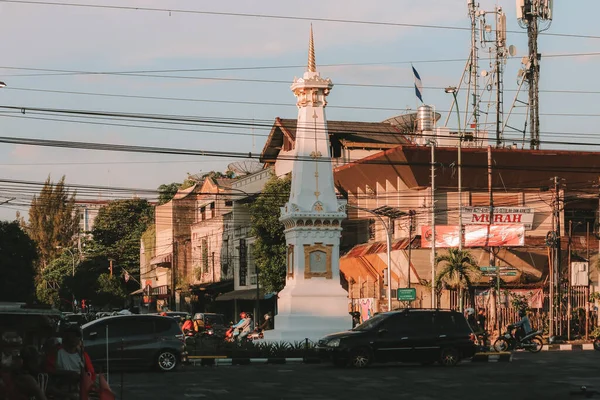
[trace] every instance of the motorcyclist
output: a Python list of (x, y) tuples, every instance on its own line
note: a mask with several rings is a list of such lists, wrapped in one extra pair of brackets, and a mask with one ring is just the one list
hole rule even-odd
[(473, 332), (478, 333), (480, 329), (475, 316), (475, 310), (472, 308), (467, 308), (466, 313), (467, 311), (467, 321), (473, 331)]
[(193, 333), (195, 333), (195, 328), (191, 318), (192, 317), (188, 315), (185, 319), (185, 320), (182, 326), (182, 330), (184, 334)]
[(247, 336), (247, 334), (252, 330), (251, 326), (252, 320), (246, 312), (240, 312), (240, 321), (231, 328), (233, 328), (234, 336), (237, 335), (237, 339), (240, 341)]
[(520, 342), (522, 338), (532, 332), (531, 322), (528, 317), (525, 309), (520, 309), (519, 312), (520, 321), (519, 321), (512, 325), (515, 329), (516, 327), (515, 338)]

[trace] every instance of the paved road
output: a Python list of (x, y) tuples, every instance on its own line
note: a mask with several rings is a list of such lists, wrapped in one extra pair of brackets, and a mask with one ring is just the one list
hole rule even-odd
[[(441, 399), (481, 400), (502, 399), (506, 400), (535, 399), (576, 399), (584, 397), (569, 395), (570, 391), (586, 385), (600, 391), (600, 352), (581, 351), (577, 352), (544, 352), (537, 354), (515, 353), (512, 363), (464, 363), (454, 368), (447, 368), (436, 366), (426, 367), (411, 365), (386, 365), (374, 366), (366, 370), (339, 369), (326, 365), (250, 365), (246, 366), (186, 367), (177, 372), (165, 374), (151, 372), (124, 374), (123, 396), (121, 397), (120, 374), (111, 375), (111, 385), (120, 400), (172, 399), (259, 400), (306, 399), (310, 400), (351, 399), (405, 399), (418, 400)], [(593, 397), (600, 399), (600, 394)]]

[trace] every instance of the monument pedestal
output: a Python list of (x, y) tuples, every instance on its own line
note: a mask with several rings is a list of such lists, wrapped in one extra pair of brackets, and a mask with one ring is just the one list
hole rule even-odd
[(348, 330), (352, 328), (352, 320), (349, 313), (347, 293), (337, 281), (320, 279), (312, 279), (293, 286), (288, 285), (279, 293), (278, 306), (278, 312), (274, 319), (275, 329), (265, 332), (264, 340), (274, 342), (283, 341), (291, 343), (304, 341), (308, 338), (312, 342), (316, 343), (320, 338), (332, 333)]

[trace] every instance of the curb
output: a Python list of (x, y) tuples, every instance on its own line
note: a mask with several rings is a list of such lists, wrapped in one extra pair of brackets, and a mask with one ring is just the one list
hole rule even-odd
[[(189, 363), (195, 366), (199, 364), (202, 366), (236, 365), (267, 364), (318, 364), (322, 361), (318, 358), (229, 358), (226, 356), (189, 356)], [(488, 353), (476, 353), (469, 362), (512, 362), (512, 353), (508, 352), (490, 352)]]
[(226, 356), (190, 356), (188, 358), (190, 363), (196, 366), (198, 363), (203, 366), (235, 365), (266, 364), (317, 364), (322, 361), (318, 358), (229, 358)]
[(471, 360), (471, 362), (512, 362), (512, 352), (491, 352), (489, 353), (476, 353)]
[(577, 351), (590, 350), (594, 350), (594, 346), (593, 343), (585, 343), (583, 344), (560, 344), (544, 345), (541, 351)]

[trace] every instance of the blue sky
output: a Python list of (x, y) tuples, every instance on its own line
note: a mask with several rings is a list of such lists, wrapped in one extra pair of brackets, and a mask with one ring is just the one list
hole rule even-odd
[[(302, 75), (306, 61), (310, 21), (282, 19), (74, 7), (1, 2), (0, 78), (9, 86), (0, 90), (0, 106), (52, 108), (255, 120), (260, 123), (276, 118), (296, 118), (295, 99), (289, 88), (294, 77)], [(379, 121), (417, 107), (413, 88), (355, 87), (348, 84), (413, 85), (410, 61), (418, 70), (424, 83), (424, 102), (435, 106), (444, 121), (452, 99), (439, 88), (458, 84), (469, 52), (470, 31), (313, 21), (318, 70), (334, 82), (327, 112), (330, 120)], [(224, 170), (231, 159), (120, 153), (0, 144), (0, 178), (42, 182), (49, 174), (54, 181), (66, 174), (67, 183), (148, 189), (156, 189), (160, 184), (183, 180), (190, 173)], [(600, 91), (600, 83), (595, 74), (600, 56), (571, 56), (598, 51), (600, 39), (540, 35), (539, 50), (542, 54), (540, 106), (542, 140), (598, 143), (596, 126), (600, 115), (596, 107), (600, 93), (548, 93), (543, 90)], [(72, 3), (291, 16), (447, 26), (469, 28), (466, 0), (379, 0), (375, 2), (352, 0), (289, 1), (251, 0), (207, 3), (190, 0), (124, 0), (117, 2), (71, 0)], [(0, 112), (0, 136), (260, 153), (269, 128), (250, 128), (220, 130), (199, 126), (200, 133), (40, 120), (33, 113)], [(567, 2), (556, 2), (550, 34), (595, 35), (599, 1), (583, 0), (568, 9)], [(505, 112), (512, 101), (521, 57), (527, 54), (526, 32), (517, 25), (514, 0), (499, 2), (507, 14), (508, 43), (517, 46), (517, 56), (508, 60), (505, 70)], [(27, 68), (96, 72), (181, 70), (213, 68), (217, 71), (155, 72), (166, 77), (145, 77), (102, 74), (56, 74)], [(0, 219), (13, 219), (16, 211), (27, 212), (22, 204), (32, 193), (19, 193), (19, 201), (0, 206)], [(190, 77), (235, 78), (245, 80), (282, 81), (286, 83), (205, 80)], [(480, 9), (492, 11), (496, 2), (482, 0)], [(226, 68), (291, 66), (287, 68), (231, 70)], [(483, 51), (479, 66), (486, 70), (488, 62)], [(0, 189), (0, 202), (14, 196)], [(510, 124), (523, 125), (522, 116), (515, 116)], [(552, 114), (557, 114), (594, 114), (586, 118)], [(561, 148), (588, 150), (593, 148), (554, 145)], [(59, 93), (47, 91), (81, 92), (93, 95)], [(179, 100), (144, 99), (139, 97), (161, 97)], [(423, 60), (457, 60), (463, 61), (423, 62)], [(454, 118), (450, 118), (449, 126), (456, 129)], [(340, 65), (376, 63), (372, 65)]]

